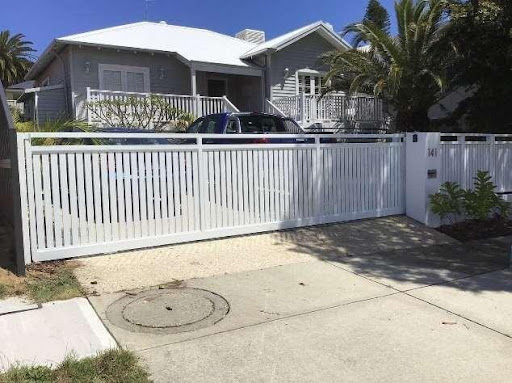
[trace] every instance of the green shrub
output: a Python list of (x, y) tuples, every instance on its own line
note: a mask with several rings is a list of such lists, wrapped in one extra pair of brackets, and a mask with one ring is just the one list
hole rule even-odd
[(507, 219), (510, 208), (510, 204), (501, 198), (495, 191), (495, 186), (492, 182), (492, 178), (487, 171), (478, 171), (474, 179), (474, 188), (469, 190), (463, 190), (456, 182), (447, 182), (443, 184), (438, 192), (430, 196), (431, 210), (443, 220), (448, 217), (452, 224), (457, 217), (462, 216), (466, 218), (477, 220), (487, 220), (492, 214), (502, 219)]
[(474, 189), (465, 191), (464, 195), (463, 204), (464, 210), (468, 218), (478, 220), (485, 220), (489, 218), (489, 215), (493, 213), (498, 216), (504, 218), (508, 217), (509, 204), (500, 197), (495, 191), (496, 186), (492, 183), (492, 178), (487, 171), (478, 171), (476, 177), (474, 177)]
[(441, 220), (443, 220), (448, 217), (453, 224), (454, 220), (463, 213), (462, 207), (463, 205), (463, 199), (465, 191), (455, 182), (447, 182), (442, 184), (439, 192), (432, 195), (430, 197), (431, 208), (432, 212), (440, 216)]
[(156, 130), (183, 131), (193, 122), (194, 116), (177, 108), (173, 108), (164, 98), (154, 95), (143, 97), (130, 96), (122, 99), (102, 100), (87, 103), (87, 107), (93, 118), (98, 119), (104, 124), (110, 127), (121, 127), (147, 129), (152, 128)]

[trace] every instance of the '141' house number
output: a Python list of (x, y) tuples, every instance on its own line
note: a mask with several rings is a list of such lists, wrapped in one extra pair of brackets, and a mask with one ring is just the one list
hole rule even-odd
[(432, 149), (428, 149), (428, 157), (437, 157), (438, 153), (438, 149), (436, 148)]

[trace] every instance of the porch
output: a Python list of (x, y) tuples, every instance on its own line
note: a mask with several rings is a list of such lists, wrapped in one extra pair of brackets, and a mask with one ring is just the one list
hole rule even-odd
[[(86, 121), (90, 124), (98, 126), (108, 126), (108, 122), (107, 114), (111, 112), (107, 106), (108, 102), (119, 102), (119, 105), (125, 104), (126, 113), (137, 114), (148, 113), (147, 109), (153, 109), (161, 107), (151, 104), (155, 99), (169, 107), (191, 115), (195, 118), (208, 114), (228, 112), (239, 112), (239, 110), (226, 96), (216, 97), (169, 94), (127, 92), (95, 89), (87, 88), (86, 96), (81, 102), (77, 103), (77, 115), (81, 119)], [(154, 115), (155, 119), (162, 119), (158, 111), (154, 111)]]
[(343, 125), (343, 127), (358, 125), (374, 126), (376, 130), (381, 130), (385, 122), (385, 116), (383, 110), (382, 100), (369, 96), (348, 96), (344, 94), (340, 94), (330, 93), (323, 96), (307, 94), (302, 93), (298, 95), (278, 98), (271, 100), (266, 100), (266, 110), (271, 113), (274, 113), (293, 118), (305, 128), (320, 124), (324, 127), (332, 127), (338, 125)]

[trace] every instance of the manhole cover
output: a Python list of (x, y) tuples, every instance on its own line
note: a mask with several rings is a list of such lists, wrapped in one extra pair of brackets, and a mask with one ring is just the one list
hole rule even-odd
[(136, 295), (122, 297), (107, 308), (107, 317), (111, 323), (125, 329), (136, 332), (161, 333), (169, 334), (196, 330), (213, 325), (222, 319), (229, 311), (229, 304), (224, 298), (207, 290), (188, 288), (166, 289), (146, 291)]

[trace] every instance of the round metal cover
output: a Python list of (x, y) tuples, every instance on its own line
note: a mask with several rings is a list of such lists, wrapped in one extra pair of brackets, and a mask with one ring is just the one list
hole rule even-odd
[(122, 297), (109, 306), (106, 314), (110, 322), (117, 326), (133, 332), (162, 333), (169, 334), (196, 330), (202, 328), (211, 326), (223, 319), (229, 311), (229, 304), (224, 298), (217, 294), (206, 290), (190, 288), (181, 288), (177, 289), (163, 289), (146, 291), (135, 295)]

